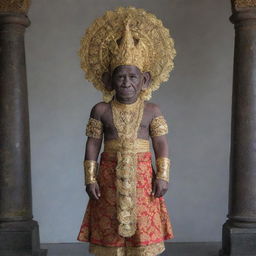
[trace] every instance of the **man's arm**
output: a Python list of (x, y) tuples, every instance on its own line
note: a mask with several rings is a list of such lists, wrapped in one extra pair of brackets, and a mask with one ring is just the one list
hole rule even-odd
[[(97, 139), (89, 137), (88, 138), (86, 144), (85, 154), (84, 161), (88, 160), (97, 162), (97, 159), (100, 151), (102, 140), (103, 139)], [(97, 182), (95, 183), (86, 184), (86, 191), (90, 198), (92, 199), (96, 199), (98, 200), (100, 196), (100, 190)]]
[[(168, 185), (169, 177), (167, 174), (168, 172), (163, 170), (167, 167), (166, 171), (167, 170), (170, 162), (168, 157), (169, 155), (168, 141), (167, 139), (168, 127), (166, 122), (158, 106), (153, 104), (153, 111), (154, 115), (150, 125), (150, 134), (152, 141), (156, 161), (157, 171), (156, 179), (153, 182), (153, 187), (152, 194), (156, 197), (162, 197), (166, 193), (168, 189)], [(160, 172), (165, 171), (162, 173)]]
[(165, 135), (161, 135), (163, 136), (158, 136), (152, 137), (152, 143), (156, 159), (160, 157), (168, 157), (169, 155), (169, 149), (168, 145), (167, 136)]
[[(168, 147), (167, 136), (165, 135), (161, 136), (158, 136), (152, 137), (152, 142), (156, 160), (162, 158), (162, 157), (167, 158), (168, 158)], [(156, 178), (154, 182), (153, 180), (153, 189), (152, 194), (156, 197), (162, 197), (168, 190), (168, 182), (165, 180)]]
[(97, 139), (90, 137), (87, 138), (87, 139), (85, 151), (85, 155), (84, 160), (92, 160), (97, 161), (98, 157), (101, 147), (102, 141), (102, 137), (101, 139)]
[[(103, 130), (103, 125), (101, 122), (101, 116), (103, 112), (103, 105), (104, 104), (100, 103), (96, 105), (95, 105), (92, 110), (90, 115), (90, 119), (88, 124), (87, 126), (86, 135), (88, 136), (86, 144), (84, 160), (85, 165), (85, 169), (88, 168), (87, 165), (96, 165), (97, 167), (97, 161), (101, 146), (102, 142)], [(95, 199), (98, 200), (100, 196), (100, 192), (99, 188), (98, 183), (93, 181), (92, 183), (86, 184), (86, 191), (91, 199)], [(85, 172), (85, 178), (88, 178), (86, 177), (86, 173)]]

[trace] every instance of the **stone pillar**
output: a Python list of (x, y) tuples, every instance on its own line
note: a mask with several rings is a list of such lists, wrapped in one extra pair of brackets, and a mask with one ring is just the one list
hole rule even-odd
[(32, 211), (31, 176), (30, 167), (30, 156), (29, 123), (27, 89), (24, 38), (25, 29), (29, 26), (30, 22), (26, 15), (29, 5), (29, 0), (0, 0), (0, 256), (20, 256), (24, 255), (29, 256), (38, 256), (46, 255), (46, 250), (40, 250), (39, 231), (37, 222), (33, 220)]
[(235, 42), (234, 63), (233, 86), (232, 115), (231, 142), (230, 167), (229, 202), (229, 208), (228, 219), (223, 226), (222, 243), (222, 249), (220, 255), (242, 256), (252, 255), (256, 255), (256, 0), (232, 0), (233, 14), (230, 19), (235, 27)]

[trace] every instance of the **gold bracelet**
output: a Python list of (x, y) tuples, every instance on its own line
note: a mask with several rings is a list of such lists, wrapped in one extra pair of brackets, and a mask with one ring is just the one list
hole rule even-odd
[(85, 185), (90, 184), (96, 183), (97, 182), (96, 178), (97, 174), (97, 162), (93, 160), (85, 160), (84, 163), (84, 167), (85, 181)]
[(156, 164), (157, 170), (156, 177), (157, 179), (161, 179), (166, 181), (169, 182), (170, 165), (170, 159), (166, 157), (159, 157), (158, 159), (157, 157)]

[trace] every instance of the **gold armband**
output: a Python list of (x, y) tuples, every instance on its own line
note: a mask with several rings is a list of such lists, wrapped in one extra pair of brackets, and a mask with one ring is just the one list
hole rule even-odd
[(101, 139), (103, 134), (103, 125), (101, 121), (93, 118), (89, 118), (89, 119), (86, 129), (86, 134), (89, 138), (90, 137), (98, 139)]
[(85, 185), (90, 184), (96, 183), (98, 181), (96, 180), (97, 174), (97, 162), (92, 160), (85, 160), (84, 163), (84, 169), (85, 181)]
[(170, 165), (170, 159), (165, 157), (159, 157), (158, 159), (157, 157), (156, 164), (157, 170), (156, 177), (157, 179), (161, 179), (166, 181), (169, 182)]
[(164, 135), (168, 133), (168, 126), (166, 121), (164, 117), (163, 116), (159, 116), (155, 118), (154, 118), (150, 124), (150, 135), (151, 137), (160, 136)]

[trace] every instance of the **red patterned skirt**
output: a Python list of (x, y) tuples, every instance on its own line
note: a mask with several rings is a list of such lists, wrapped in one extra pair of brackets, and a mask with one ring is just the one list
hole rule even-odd
[(169, 218), (165, 201), (163, 197), (157, 198), (151, 195), (152, 189), (152, 179), (155, 177), (151, 162), (151, 152), (141, 153), (137, 153), (137, 183), (136, 187), (137, 195), (137, 203), (136, 207), (137, 213), (137, 228), (135, 234), (130, 237), (123, 237), (118, 234), (118, 224), (116, 208), (115, 168), (117, 163), (116, 157), (112, 154), (103, 151), (101, 156), (100, 167), (98, 178), (98, 182), (100, 189), (101, 195), (100, 199), (96, 200), (89, 199), (89, 200), (77, 240), (90, 243), (89, 251), (98, 256), (104, 256), (108, 255), (119, 256), (154, 256), (164, 251), (164, 240), (172, 239), (173, 235), (171, 223)]

